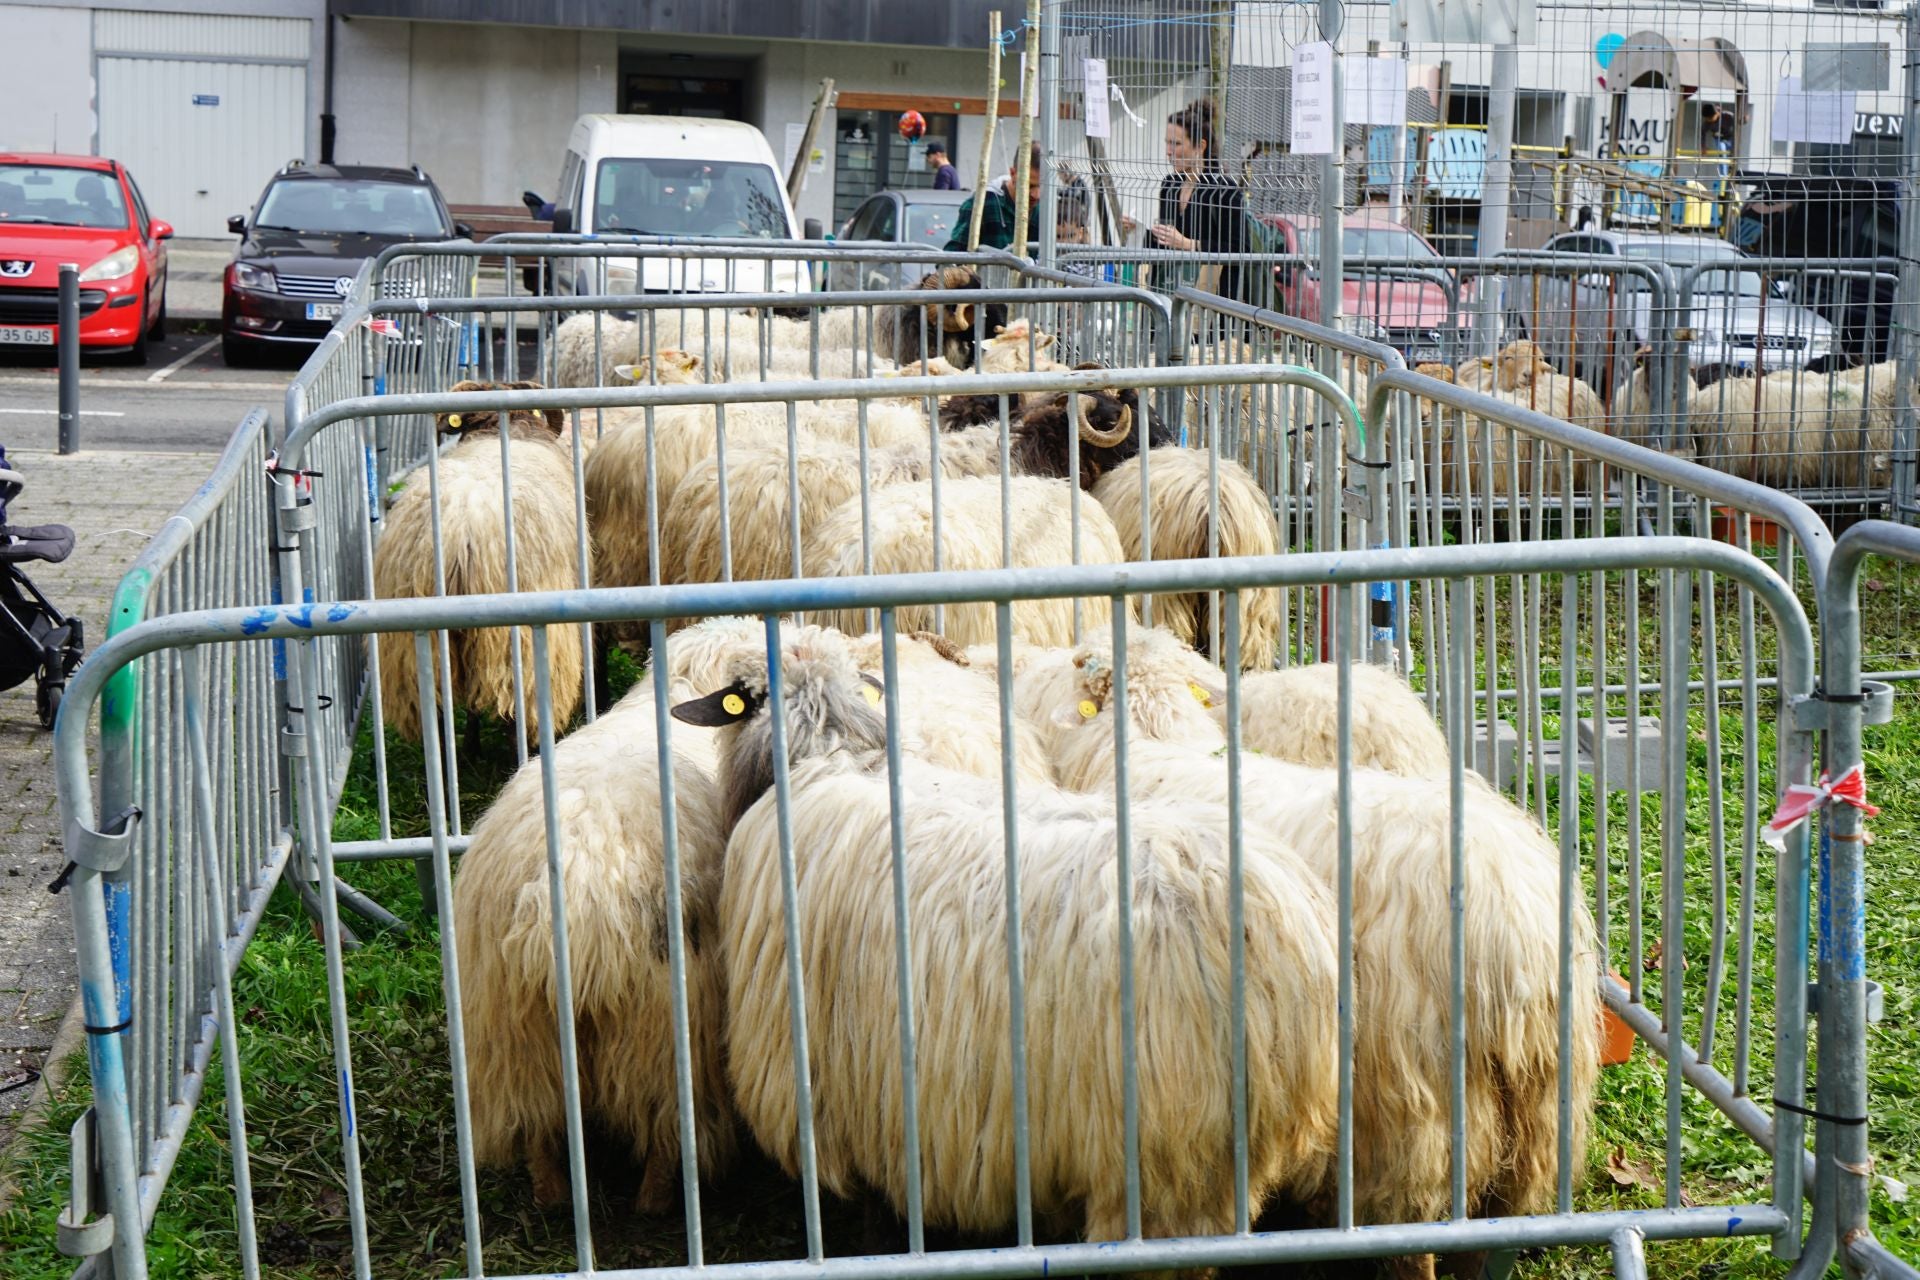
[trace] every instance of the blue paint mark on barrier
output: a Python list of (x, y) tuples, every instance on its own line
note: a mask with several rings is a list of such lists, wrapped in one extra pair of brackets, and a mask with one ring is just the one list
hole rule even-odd
[(384, 372), (379, 372), (375, 374), (374, 387), (374, 395), (379, 396), (387, 394), (386, 387), (386, 377)]
[(1818, 908), (1816, 912), (1817, 934), (1817, 956), (1820, 969), (1824, 973), (1833, 961), (1834, 947), (1831, 920), (1830, 901), (1832, 889), (1831, 874), (1831, 840), (1825, 819), (1822, 815), (1819, 820), (1819, 833), (1817, 857), (1818, 892)]
[(1733, 1216), (1729, 1218), (1727, 1230), (1727, 1234), (1730, 1238), (1744, 1220), (1738, 1216)]
[(334, 604), (327, 613), (327, 621), (334, 623), (342, 622), (356, 612), (351, 605), (345, 604)]
[[(261, 634), (268, 628), (277, 615), (277, 611), (273, 608), (261, 607), (242, 621), (241, 628), (244, 635), (252, 636)], [(276, 678), (283, 676), (284, 672), (279, 647), (284, 643), (276, 640)]]
[(354, 1133), (354, 1113), (352, 1088), (349, 1073), (343, 1069), (340, 1074), (342, 1104), (344, 1120), (345, 1136), (351, 1138)]
[(309, 602), (296, 609), (289, 612), (285, 615), (288, 621), (293, 625), (307, 629), (311, 629), (313, 625), (313, 616), (315, 605)]
[(378, 498), (378, 487), (375, 449), (367, 445), (363, 450), (366, 481), (366, 488), (370, 523), (377, 523), (380, 517), (380, 504)]

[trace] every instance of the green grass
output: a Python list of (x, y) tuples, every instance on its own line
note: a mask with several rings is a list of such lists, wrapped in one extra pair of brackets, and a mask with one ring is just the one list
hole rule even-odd
[[(454, 1275), (465, 1269), (437, 930), (423, 910), (408, 864), (350, 867), (346, 876), (406, 920), (406, 935), (365, 934), (365, 948), (346, 957), (347, 994), (371, 1243), (376, 1275)], [(352, 1274), (321, 946), (297, 902), (277, 894), (235, 982), (255, 1199), (264, 1274), (276, 1277), (332, 1277)], [(1902, 688), (1894, 724), (1868, 730), (1871, 797), (1884, 807), (1869, 854), (1869, 974), (1887, 989), (1887, 1017), (1870, 1032), (1876, 1175), (1904, 1185), (1920, 1177), (1920, 1052), (1913, 1000), (1920, 989), (1920, 767), (1920, 697)], [(239, 1275), (222, 1076), (217, 1061), (166, 1193), (149, 1248), (156, 1278)], [(1587, 1163), (1576, 1179), (1577, 1208), (1656, 1208), (1664, 1203), (1664, 1065), (1640, 1046), (1629, 1064), (1603, 1072)], [(0, 1220), (0, 1275), (19, 1280), (67, 1275), (71, 1264), (53, 1250), (53, 1220), (66, 1194), (65, 1132), (88, 1099), (82, 1068), (54, 1100), (47, 1124), (25, 1135), (15, 1175), (23, 1194)], [(800, 1257), (806, 1248), (798, 1188), (763, 1161), (750, 1159), (720, 1184), (702, 1189), (707, 1260)], [(523, 1172), (481, 1171), (478, 1186), (486, 1269), (494, 1274), (566, 1270), (574, 1266), (571, 1216), (534, 1207)], [(1768, 1162), (1727, 1120), (1687, 1093), (1682, 1185), (1688, 1204), (1766, 1201)], [(634, 1174), (616, 1161), (594, 1167), (594, 1242), (600, 1267), (678, 1264), (686, 1259), (681, 1216), (645, 1221), (630, 1213)], [(1707, 786), (1693, 785), (1689, 800), (1687, 1034), (1697, 1036), (1708, 931)], [(1752, 1239), (1652, 1245), (1649, 1258), (1657, 1275), (1717, 1280), (1780, 1275), (1781, 1267)], [(395, 834), (425, 833), (423, 773), (418, 748), (388, 741)], [(376, 836), (370, 733), (363, 732), (335, 829), (341, 840)], [(484, 741), (490, 766), (463, 761), (463, 799), (469, 823), (511, 769), (513, 746), (496, 730)], [(1895, 1252), (1920, 1257), (1920, 1215), (1877, 1180), (1873, 1204), (1875, 1228)], [(1569, 1250), (1524, 1256), (1520, 1275), (1555, 1279), (1609, 1274), (1604, 1250)], [(1648, 836), (1643, 919), (1649, 943), (1659, 935), (1658, 797), (1640, 799)], [(1756, 871), (1758, 992), (1771, 981), (1771, 876), (1764, 856)], [(866, 1251), (860, 1211), (829, 1202), (825, 1232), (829, 1254)], [(1756, 1010), (1754, 1094), (1770, 1089), (1771, 1024), (1764, 997)], [(1624, 884), (1626, 798), (1609, 800), (1609, 865), (1616, 886)], [(1609, 915), (1615, 965), (1625, 969), (1626, 902), (1617, 888)], [(1705, 724), (1696, 707), (1690, 752), (1696, 782), (1706, 778)], [(1732, 1035), (1731, 981), (1721, 1005), (1719, 1062), (1726, 1063)], [(1738, 848), (1738, 777), (1728, 773), (1730, 850)], [(1723, 718), (1725, 759), (1738, 760), (1740, 724)], [(612, 673), (621, 690), (639, 673), (623, 655)], [(1728, 868), (1731, 912), (1741, 893), (1737, 857)], [(1757, 744), (1763, 773), (1771, 777), (1771, 731)], [(1589, 834), (1596, 805), (1589, 785), (1579, 800)], [(1652, 1002), (1662, 974), (1646, 971)], [(933, 1240), (935, 1247), (996, 1242)]]

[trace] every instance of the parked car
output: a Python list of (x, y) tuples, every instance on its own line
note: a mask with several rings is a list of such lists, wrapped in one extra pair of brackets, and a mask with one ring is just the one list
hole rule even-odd
[(418, 168), (309, 165), (295, 159), (272, 177), (250, 215), (229, 216), (228, 231), (243, 237), (225, 274), (222, 316), (222, 347), (227, 364), (243, 366), (267, 351), (297, 349), (317, 343), (333, 325), (362, 263), (393, 244), (440, 241), (471, 233), (469, 228), (455, 222), (433, 180)]
[[(1700, 263), (1734, 264), (1746, 257), (1737, 247), (1710, 235), (1622, 230), (1586, 230), (1555, 236), (1543, 245), (1543, 251), (1577, 256), (1593, 263), (1590, 272), (1539, 275), (1528, 287), (1524, 308), (1509, 303), (1509, 325), (1539, 344), (1550, 361), (1597, 387), (1609, 379), (1619, 382), (1635, 350), (1651, 341), (1652, 294), (1640, 278), (1607, 269), (1610, 262), (1663, 262), (1677, 276)], [(1695, 287), (1692, 315), (1681, 322), (1693, 333), (1688, 355), (1696, 379), (1709, 379), (1725, 368), (1797, 369), (1831, 354), (1833, 327), (1815, 312), (1786, 298), (1786, 280), (1768, 287), (1758, 272), (1728, 266), (1700, 274)], [(1614, 337), (1608, 342), (1609, 316)]]
[(175, 234), (170, 224), (152, 216), (130, 172), (115, 159), (91, 156), (0, 152), (0, 347), (43, 347), (52, 350), (57, 344), (58, 266), (69, 261), (80, 266), (80, 343), (83, 351), (124, 351), (135, 364), (145, 364), (149, 342), (164, 337), (166, 316), (167, 242)]
[[(902, 247), (942, 249), (952, 233), (957, 214), (972, 192), (918, 188), (881, 191), (867, 199), (841, 227), (839, 241), (877, 242)], [(926, 267), (912, 264), (844, 261), (833, 262), (827, 270), (828, 286), (834, 290), (871, 289), (902, 289), (912, 287), (925, 273)]]
[[(1342, 317), (1355, 333), (1394, 347), (1411, 363), (1451, 360), (1456, 323), (1456, 291), (1451, 273), (1436, 264), (1440, 255), (1424, 237), (1390, 218), (1361, 213), (1343, 219), (1341, 245), (1347, 265), (1342, 278)], [(1321, 318), (1322, 282), (1317, 268), (1282, 261), (1273, 268), (1276, 310), (1315, 322)], [(1318, 217), (1298, 215), (1267, 215), (1260, 220), (1273, 232), (1271, 247), (1276, 254), (1317, 262), (1320, 250)], [(1390, 262), (1396, 265), (1362, 265), (1362, 259)]]
[[(579, 117), (570, 132), (552, 215), (554, 233), (794, 240), (798, 224), (770, 145), (756, 127), (737, 121), (688, 117), (590, 114)], [(551, 289), (560, 294), (729, 291), (804, 292), (810, 287), (804, 263), (757, 258), (563, 258), (553, 261)]]

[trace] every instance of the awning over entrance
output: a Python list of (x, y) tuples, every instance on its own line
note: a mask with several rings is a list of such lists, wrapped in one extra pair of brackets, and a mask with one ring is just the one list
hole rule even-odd
[(1663, 88), (1727, 102), (1748, 90), (1745, 58), (1731, 42), (1719, 36), (1696, 40), (1672, 39), (1648, 29), (1629, 34), (1607, 68), (1609, 88)]

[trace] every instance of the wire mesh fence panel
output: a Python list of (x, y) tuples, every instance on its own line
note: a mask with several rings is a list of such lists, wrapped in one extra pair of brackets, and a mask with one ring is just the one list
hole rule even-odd
[[(1466, 600), (1512, 576), (1567, 598), (1591, 578), (1707, 579), (1748, 595), (1781, 657), (1786, 695), (1812, 690), (1812, 641), (1794, 595), (1761, 563), (1708, 539), (1634, 538), (1101, 566), (491, 596), (169, 615), (113, 643), (74, 684), (85, 707), (110, 669), (142, 653), (180, 673), (189, 816), (209, 821), (201, 657), (286, 643), (291, 667), (313, 673), (324, 643), (382, 633), (411, 644), (424, 705), (436, 635), (511, 626), (527, 631), (540, 742), (475, 828), (458, 865), (431, 713), (416, 751), (439, 932), (442, 1035), (422, 1060), (347, 964), (339, 913), (321, 913), (327, 996), (325, 1054), (301, 1067), (337, 1084), (338, 1112), (245, 1113), (228, 1153), (241, 1200), (231, 1238), (216, 1224), (207, 1247), (244, 1252), (288, 1210), (281, 1176), (246, 1194), (253, 1138), (280, 1152), (293, 1125), (307, 1166), (339, 1185), (338, 1246), (363, 1275), (406, 1264), (527, 1275), (637, 1267), (862, 1275), (906, 1264), (939, 1275), (1135, 1270), (1604, 1243), (1631, 1226), (1656, 1243), (1752, 1234), (1795, 1256), (1804, 1176), (1801, 1117), (1769, 1118), (1746, 1094), (1804, 1104), (1806, 925), (1735, 927), (1761, 883), (1802, 904), (1810, 891), (1804, 826), (1752, 872), (1737, 912), (1682, 850), (1720, 848), (1683, 743), (1669, 743), (1648, 808), (1660, 869), (1630, 859), (1570, 767), (1543, 821), (1470, 780), (1471, 674), (1461, 665), (1442, 720), (1396, 749), (1373, 711), (1415, 695), (1369, 677), (1348, 621), (1339, 622), (1341, 661), (1280, 687), (1287, 673), (1241, 673), (1246, 593), (1316, 584), (1363, 598), (1378, 579), (1453, 583), (1448, 625), (1467, 635)], [(1644, 1140), (1666, 1149), (1666, 1176), (1652, 1202), (1627, 1213), (1584, 1189), (1603, 1030), (1602, 1002), (1669, 1058), (1640, 1064), (1631, 1095), (1658, 1100)], [(607, 715), (561, 736), (553, 640), (580, 623), (646, 618), (653, 668)], [(1765, 1145), (1776, 1193), (1705, 1204), (1688, 1136), (1713, 1123), (1696, 1094)], [(1226, 600), (1225, 671), (1167, 633), (1131, 625), (1141, 592), (1218, 591)], [(1019, 640), (1023, 609), (1069, 600), (1103, 601), (1107, 619), (1059, 648)], [(591, 1209), (627, 1154), (639, 1160), (639, 1209), (685, 1225), (635, 1232)], [(1809, 779), (1812, 733), (1770, 714), (1766, 788)], [(914, 616), (981, 603), (992, 619), (986, 640), (965, 650), (918, 633)], [(58, 737), (69, 831), (95, 830), (82, 734)], [(837, 1197), (857, 1182), (881, 1188), (905, 1235), (873, 1245)], [(1695, 660), (1694, 603), (1671, 587), (1656, 662), (1671, 673)], [(1618, 986), (1601, 975), (1643, 958), (1644, 934), (1666, 946), (1661, 982)], [(117, 1274), (144, 1275), (140, 1229), (109, 1231)], [(301, 838), (331, 876), (331, 818), (306, 808)], [(106, 1116), (100, 1156), (111, 1189), (132, 1146)], [(572, 1200), (549, 1232), (515, 1209), (531, 1194)], [(735, 1118), (775, 1171), (734, 1171)], [(1273, 737), (1267, 713), (1288, 701), (1319, 733)], [(393, 1159), (432, 1140), (449, 1158), (414, 1162), (397, 1199)], [(1708, 702), (1667, 680), (1667, 713), (1697, 718)], [(1590, 675), (1571, 655), (1554, 674), (1570, 707)], [(846, 633), (797, 621), (867, 614), (877, 626)], [(609, 856), (627, 870), (631, 900), (602, 893)], [(1419, 875), (1380, 875), (1380, 857), (1419, 862)], [(405, 1114), (386, 1104), (395, 1070), (405, 1074)], [(630, 945), (636, 906), (653, 942)], [(95, 1072), (119, 1069), (96, 1041)], [(311, 788), (322, 760), (297, 762)]]

